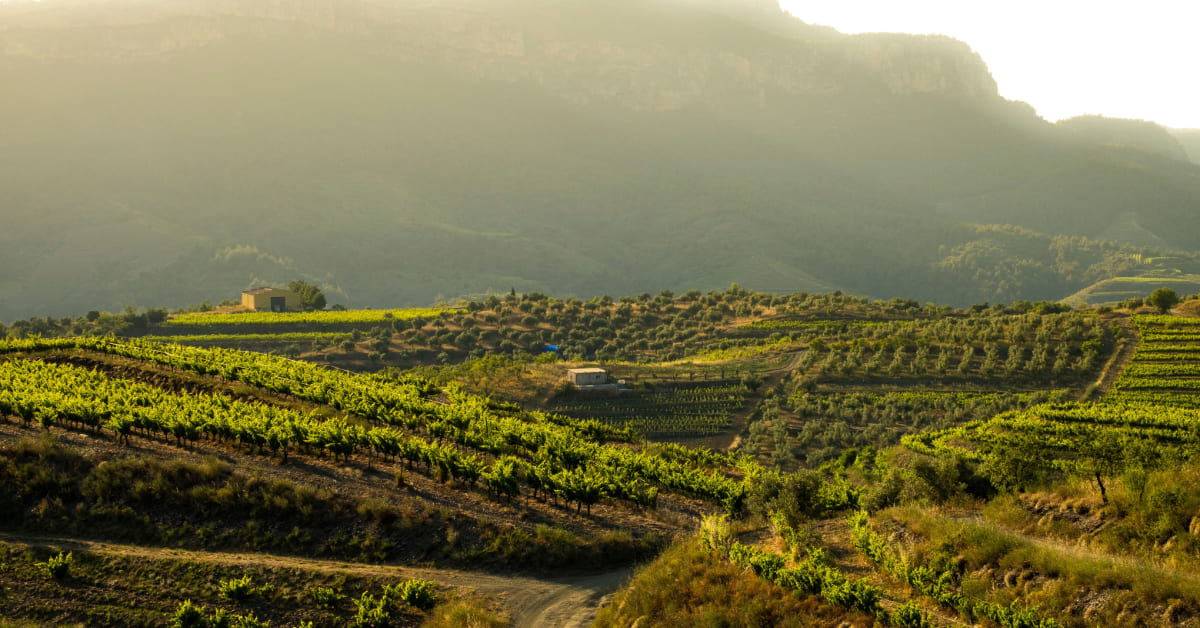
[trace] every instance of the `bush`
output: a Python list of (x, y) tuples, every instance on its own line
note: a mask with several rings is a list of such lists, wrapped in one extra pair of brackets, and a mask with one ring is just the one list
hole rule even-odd
[(346, 597), (332, 588), (324, 587), (314, 587), (309, 590), (309, 595), (315, 604), (322, 607), (331, 609), (336, 608), (341, 601)]
[(433, 582), (421, 579), (412, 579), (400, 584), (398, 594), (399, 598), (406, 604), (422, 610), (430, 610), (437, 602), (438, 598), (435, 592), (436, 586)]
[(1170, 288), (1163, 287), (1157, 289), (1145, 300), (1145, 304), (1157, 308), (1160, 314), (1166, 314), (1169, 310), (1180, 302), (1179, 296)]
[(812, 471), (802, 471), (792, 474), (764, 473), (750, 481), (747, 503), (750, 512), (769, 517), (771, 513), (782, 512), (783, 522), (791, 528), (810, 518), (825, 514), (826, 507), (837, 500), (825, 500), (833, 495), (822, 495), (825, 483), (819, 473)]
[(879, 601), (882, 597), (880, 590), (874, 587), (865, 578), (857, 580), (846, 579), (839, 583), (827, 583), (822, 589), (822, 594), (828, 602), (832, 604), (871, 613), (879, 609)]
[(733, 542), (731, 526), (728, 520), (728, 515), (704, 515), (701, 524), (701, 539), (704, 545), (724, 557), (728, 557)]
[(932, 628), (933, 625), (929, 619), (928, 615), (913, 601), (909, 600), (894, 611), (891, 617), (891, 625), (900, 628)]
[(56, 580), (62, 580), (68, 576), (73, 557), (73, 553), (60, 553), (52, 557), (46, 562), (36, 564), (47, 575)]
[(223, 580), (219, 586), (219, 597), (231, 600), (242, 600), (254, 595), (260, 595), (270, 593), (275, 588), (269, 584), (258, 587), (252, 587), (252, 579), (250, 575), (245, 575), (240, 579)]
[(486, 608), (484, 602), (480, 600), (465, 600), (459, 599), (439, 608), (435, 614), (431, 616), (421, 625), (425, 628), (443, 628), (469, 626), (477, 628), (500, 628), (509, 624), (494, 612)]
[(245, 615), (234, 615), (232, 618), (232, 628), (265, 628), (269, 626), (269, 622), (264, 622), (256, 617), (253, 611)]
[(204, 614), (205, 610), (205, 606), (195, 606), (189, 598), (180, 604), (172, 620), (171, 624), (172, 628), (204, 628), (207, 624)]
[(390, 602), (386, 593), (382, 598), (377, 600), (374, 596), (367, 592), (363, 592), (362, 596), (353, 602), (357, 609), (355, 617), (351, 620), (351, 626), (358, 628), (375, 628), (389, 625), (391, 621), (391, 615)]

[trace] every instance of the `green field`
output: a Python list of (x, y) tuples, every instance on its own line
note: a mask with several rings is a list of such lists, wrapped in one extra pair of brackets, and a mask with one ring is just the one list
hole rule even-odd
[(319, 311), (286, 313), (264, 312), (212, 313), (199, 313), (179, 315), (169, 318), (166, 322), (166, 327), (199, 328), (235, 328), (255, 326), (270, 326), (279, 327), (325, 325), (330, 326), (372, 324), (384, 324), (394, 320), (410, 320), (436, 317), (451, 310), (432, 308), (403, 308), (386, 310), (363, 310)]
[(1068, 297), (1064, 301), (1070, 303), (1080, 303), (1092, 305), (1114, 304), (1133, 298), (1146, 298), (1155, 290), (1164, 287), (1170, 288), (1180, 295), (1190, 295), (1200, 293), (1200, 274), (1167, 273), (1160, 276), (1158, 274), (1145, 276), (1121, 277), (1103, 280)]
[(211, 343), (215, 344), (224, 343), (282, 343), (304, 341), (340, 339), (350, 337), (349, 333), (333, 332), (304, 332), (286, 333), (271, 334), (260, 333), (234, 334), (203, 334), (168, 336), (157, 336), (151, 335), (139, 337), (143, 340), (168, 344)]

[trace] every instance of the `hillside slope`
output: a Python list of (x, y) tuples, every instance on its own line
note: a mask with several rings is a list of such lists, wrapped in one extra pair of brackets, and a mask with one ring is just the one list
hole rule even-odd
[(1173, 129), (1172, 134), (1183, 147), (1192, 161), (1196, 163), (1200, 164), (1200, 129)]

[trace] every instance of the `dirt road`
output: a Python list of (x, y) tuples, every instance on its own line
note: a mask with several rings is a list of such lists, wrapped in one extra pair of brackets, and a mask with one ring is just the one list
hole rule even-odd
[(1140, 336), (1133, 327), (1128, 317), (1121, 317), (1116, 319), (1123, 329), (1125, 341), (1120, 350), (1114, 353), (1112, 357), (1104, 367), (1098, 377), (1094, 385), (1098, 394), (1104, 394), (1111, 390), (1125, 367), (1132, 358), (1140, 343)]
[(499, 601), (509, 613), (511, 625), (516, 628), (549, 626), (571, 628), (589, 626), (598, 610), (634, 572), (629, 568), (601, 573), (562, 578), (544, 578), (500, 575), (451, 569), (398, 567), (255, 553), (212, 552), (138, 546), (61, 537), (24, 536), (0, 533), (0, 541), (12, 544), (53, 547), (62, 550), (159, 560), (175, 560), (222, 565), (289, 568), (325, 572), (402, 579), (421, 578), (459, 589), (475, 591)]
[[(690, 447), (709, 448), (715, 451), (734, 451), (740, 446), (742, 433), (746, 430), (750, 418), (758, 408), (759, 403), (751, 403), (746, 407), (730, 416), (731, 424), (730, 428), (716, 435), (686, 439), (677, 439), (678, 443)], [(767, 389), (775, 387), (781, 379), (799, 367), (804, 351), (796, 351), (786, 365), (772, 369), (761, 371), (756, 371), (755, 375), (762, 378), (763, 382), (761, 387)]]

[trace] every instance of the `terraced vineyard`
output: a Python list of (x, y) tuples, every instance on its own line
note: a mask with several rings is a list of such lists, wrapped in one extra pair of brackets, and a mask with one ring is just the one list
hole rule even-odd
[(746, 404), (746, 388), (741, 384), (727, 383), (722, 385), (690, 387), (671, 387), (656, 391), (625, 391), (615, 398), (566, 401), (555, 404), (551, 408), (556, 412), (582, 419), (593, 419), (609, 425), (628, 428), (646, 436), (665, 437), (688, 435), (711, 435), (727, 430), (731, 425), (731, 415), (743, 409)]
[(853, 328), (870, 328), (888, 325), (890, 321), (878, 320), (856, 320), (852, 319), (814, 320), (798, 320), (776, 319), (750, 322), (742, 325), (737, 329), (742, 330), (765, 331), (771, 332), (787, 330), (797, 330), (817, 332), (838, 332)]
[(898, 443), (904, 436), (928, 430), (942, 430), (1047, 402), (1077, 398), (1117, 345), (1121, 329), (1095, 313), (1057, 311), (1057, 307), (1025, 305), (1008, 308), (992, 308), (969, 312), (933, 312), (908, 305), (899, 311), (869, 310), (870, 318), (852, 319), (838, 317), (764, 321), (765, 325), (749, 324), (741, 328), (762, 331), (794, 326), (793, 334), (802, 338), (806, 347), (797, 353), (796, 368), (783, 378), (783, 398), (763, 405), (752, 421), (744, 441), (749, 450), (760, 452), (778, 468), (817, 467), (839, 458), (852, 460), (862, 451), (872, 452)]
[[(957, 455), (986, 464), (1000, 477), (1006, 477), (1012, 485), (1019, 485), (1050, 469), (1074, 475), (1093, 475), (1102, 488), (1104, 476), (1117, 474), (1129, 467), (1154, 468), (1171, 460), (1191, 459), (1200, 453), (1200, 408), (1195, 391), (1200, 391), (1200, 370), (1194, 362), (1200, 351), (1200, 320), (1165, 316), (1138, 316), (1133, 321), (1143, 340), (1111, 391), (1098, 402), (1045, 404), (972, 422), (962, 426), (905, 437), (903, 442), (913, 451), (936, 456)], [(1022, 459), (1014, 458), (1014, 452), (1022, 452)]]
[[(751, 446), (770, 445), (775, 459), (781, 458), (780, 449), (809, 467), (817, 467), (849, 450), (878, 449), (899, 443), (905, 435), (933, 429), (943, 429), (1055, 399), (1070, 398), (1071, 390), (1060, 390), (1015, 394), (926, 391), (918, 392), (795, 394), (784, 406), (795, 418), (786, 435), (762, 422), (752, 425), (748, 441)], [(779, 414), (768, 414), (767, 421), (777, 421)]]
[(1146, 403), (1188, 408), (1200, 407), (1195, 391), (1200, 391), (1200, 319), (1189, 319), (1167, 316), (1143, 316), (1135, 318), (1135, 323), (1142, 337), (1142, 343), (1133, 357), (1132, 362), (1117, 381), (1114, 393), (1109, 396), (1114, 401)]
[[(628, 439), (629, 433), (595, 421), (575, 423), (551, 415), (516, 412), (449, 389), (444, 400), (435, 398), (438, 391), (421, 380), (390, 381), (381, 377), (346, 373), (274, 357), (237, 351), (99, 339), (0, 342), (0, 354), (9, 354), (0, 377), (0, 411), (29, 422), (92, 430), (107, 429), (120, 438), (162, 436), (190, 442), (231, 440), (255, 450), (267, 447), (286, 456), (289, 448), (348, 459), (354, 456), (421, 463), (440, 478), (464, 480), (471, 486), (479, 479), (491, 492), (513, 496), (525, 489), (589, 507), (602, 499), (624, 500), (642, 506), (654, 506), (659, 489), (677, 491), (738, 510), (745, 489), (719, 472), (706, 471), (678, 459), (669, 460), (604, 443), (610, 439)], [(338, 409), (348, 418), (323, 418), (260, 405), (242, 406), (225, 396), (159, 395), (145, 387), (117, 382), (70, 367), (29, 362), (15, 354), (67, 349), (102, 352), (244, 383)]]
[[(1032, 389), (1044, 389), (1046, 380), (1067, 385), (1095, 370), (1114, 339), (1099, 317), (1078, 312), (1042, 313), (1034, 310), (1015, 315), (1006, 310), (968, 315), (921, 317), (909, 320), (902, 319), (863, 321), (797, 321), (803, 331), (797, 332), (808, 340), (799, 365), (803, 374), (835, 391), (848, 387), (866, 389), (896, 380), (916, 389), (958, 384), (969, 390), (996, 386), (1009, 391), (1016, 383), (1027, 382)], [(789, 321), (769, 321), (773, 324), (783, 324)]]
[[(938, 548), (952, 542), (978, 571), (1018, 560), (977, 554), (950, 529), (929, 543), (901, 541), (887, 521), (924, 521), (913, 505), (965, 504), (1063, 478), (1083, 479), (1120, 496), (1136, 475), (1188, 462), (1199, 453), (1200, 321), (1167, 317), (1136, 317), (1141, 344), (1134, 353), (1119, 312), (1059, 310), (1026, 304), (959, 311), (908, 304), (738, 295), (563, 305), (544, 298), (520, 299), (387, 325), (374, 332), (240, 330), (170, 336), (191, 346), (112, 337), (8, 339), (0, 343), (0, 433), (7, 440), (41, 432), (51, 437), (0, 446), (0, 511), (23, 529), (100, 530), (130, 543), (130, 529), (164, 544), (218, 545), (373, 560), (482, 562), (507, 568), (536, 565), (547, 556), (577, 556), (591, 564), (625, 564), (663, 548), (665, 534), (716, 524), (715, 513), (754, 514), (731, 523), (726, 541), (698, 548), (714, 570), (730, 568), (823, 614), (896, 627), (975, 620), (986, 625), (1075, 626), (1073, 601), (1052, 594), (973, 585)], [(448, 363), (364, 373), (217, 346), (232, 338), (291, 343), (405, 343), (426, 338)], [(562, 374), (579, 364), (551, 352), (535, 357), (514, 341), (554, 340), (561, 334), (601, 353), (623, 345), (638, 360), (599, 363), (633, 388), (616, 396), (567, 391)], [(1100, 401), (1080, 403), (1105, 363), (1129, 357), (1128, 364)], [(712, 443), (738, 433), (737, 451), (693, 449), (666, 441), (709, 435)], [(478, 341), (480, 357), (453, 364), (445, 339)], [(1152, 528), (1159, 548), (1189, 526), (1185, 521)], [(179, 464), (125, 458), (127, 451), (187, 459)], [(56, 437), (92, 452), (82, 459), (54, 441)], [(646, 320), (635, 337), (619, 325)], [(522, 398), (500, 394), (523, 387), (534, 391)], [(747, 324), (757, 308), (771, 320)], [(1168, 499), (1148, 488), (1147, 502)], [(215, 529), (191, 523), (216, 518)]]
[(214, 344), (238, 342), (243, 343), (254, 343), (311, 342), (315, 340), (324, 340), (329, 341), (350, 339), (352, 334), (340, 332), (297, 332), (291, 333), (285, 332), (272, 334), (267, 333), (259, 334), (198, 334), (167, 336), (142, 336), (141, 340), (165, 344)]

